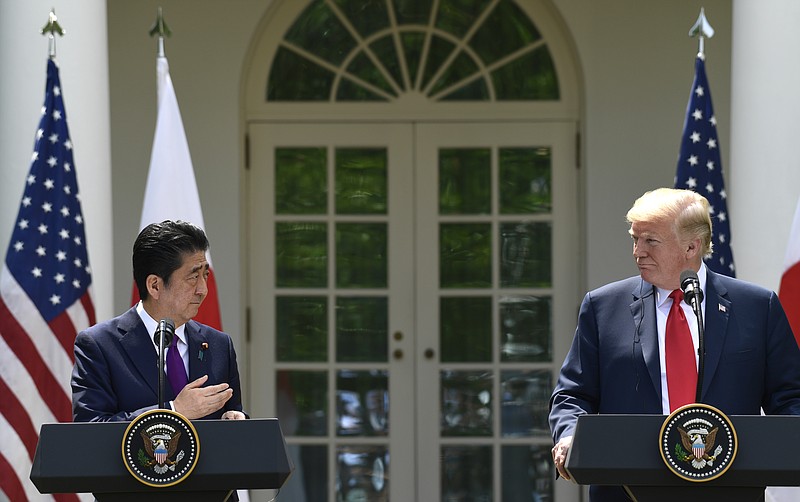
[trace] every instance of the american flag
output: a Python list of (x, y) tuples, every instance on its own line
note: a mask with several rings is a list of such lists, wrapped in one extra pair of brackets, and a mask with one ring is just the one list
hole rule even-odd
[(735, 277), (735, 270), (731, 246), (731, 237), (721, 159), (716, 127), (717, 122), (714, 114), (711, 96), (705, 70), (704, 57), (698, 54), (695, 66), (695, 75), (686, 114), (675, 180), (675, 188), (690, 189), (706, 197), (711, 205), (713, 254), (705, 258), (706, 265), (713, 271), (730, 276)]
[[(0, 276), (0, 491), (13, 501), (39, 500), (40, 495), (28, 478), (41, 424), (47, 422), (68, 422), (72, 421), (70, 378), (74, 357), (73, 346), (77, 332), (95, 323), (95, 315), (91, 292), (91, 279), (84, 227), (72, 150), (57, 65), (52, 58), (48, 60), (45, 100), (19, 210)], [(79, 500), (75, 494), (60, 494), (53, 497), (57, 500)]]

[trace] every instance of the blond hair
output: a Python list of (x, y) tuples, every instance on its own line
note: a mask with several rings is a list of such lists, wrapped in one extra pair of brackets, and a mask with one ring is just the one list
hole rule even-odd
[(655, 190), (647, 192), (637, 199), (626, 215), (626, 219), (629, 224), (637, 222), (649, 222), (671, 220), (676, 235), (681, 242), (687, 242), (697, 238), (701, 240), (701, 250), (703, 255), (709, 255), (714, 251), (711, 239), (712, 233), (712, 224), (710, 216), (709, 204), (706, 198), (691, 190), (660, 188)]

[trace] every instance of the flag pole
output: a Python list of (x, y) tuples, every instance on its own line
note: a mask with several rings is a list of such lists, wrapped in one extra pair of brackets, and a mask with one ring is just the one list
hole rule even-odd
[(165, 57), (164, 42), (165, 37), (171, 36), (171, 31), (163, 18), (162, 7), (159, 6), (157, 12), (157, 18), (149, 33), (151, 37), (157, 35), (158, 37), (158, 43), (157, 56), (161, 58)]
[(41, 30), (41, 35), (48, 34), (49, 42), (49, 59), (55, 59), (56, 55), (56, 42), (55, 35), (63, 36), (65, 32), (59, 24), (53, 7), (50, 12), (48, 22)]
[(700, 13), (698, 19), (689, 31), (689, 37), (697, 37), (699, 41), (698, 57), (705, 59), (704, 50), (704, 41), (705, 37), (712, 38), (715, 32), (713, 28), (709, 23), (704, 13), (704, 8), (701, 7)]

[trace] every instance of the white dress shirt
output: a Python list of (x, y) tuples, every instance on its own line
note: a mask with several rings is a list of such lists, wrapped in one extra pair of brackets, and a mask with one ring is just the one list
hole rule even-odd
[[(672, 292), (657, 287), (656, 294), (656, 315), (657, 323), (660, 369), (662, 397), (662, 412), (667, 416), (670, 412), (670, 407), (666, 371), (665, 348), (665, 337), (667, 317), (672, 304), (672, 299), (668, 297)], [(698, 364), (698, 358), (699, 336), (698, 331), (697, 318), (691, 306), (684, 301), (681, 303), (681, 307), (684, 312), (692, 337), (693, 344), (695, 351), (695, 363)], [(706, 287), (707, 272), (705, 264), (702, 263), (698, 275), (701, 290), (705, 291)], [(701, 305), (704, 320), (706, 303), (705, 295)]]

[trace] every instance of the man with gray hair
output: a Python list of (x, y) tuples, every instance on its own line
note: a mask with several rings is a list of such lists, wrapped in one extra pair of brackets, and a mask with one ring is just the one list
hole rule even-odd
[[(679, 407), (695, 401), (699, 342), (697, 315), (682, 299), (681, 274), (696, 274), (700, 289), (705, 292), (701, 305), (704, 322), (705, 359), (700, 401), (731, 415), (786, 414), (800, 415), (800, 352), (776, 293), (764, 288), (712, 272), (703, 264), (703, 257), (711, 253), (711, 223), (708, 200), (693, 191), (663, 188), (644, 193), (626, 214), (639, 275), (601, 287), (586, 294), (580, 308), (575, 336), (550, 401), (550, 425), (555, 445), (551, 454), (560, 477), (571, 479), (564, 467), (578, 417), (584, 414), (668, 414)], [(589, 495), (592, 502), (628, 500), (623, 488), (612, 486), (591, 486)]]

